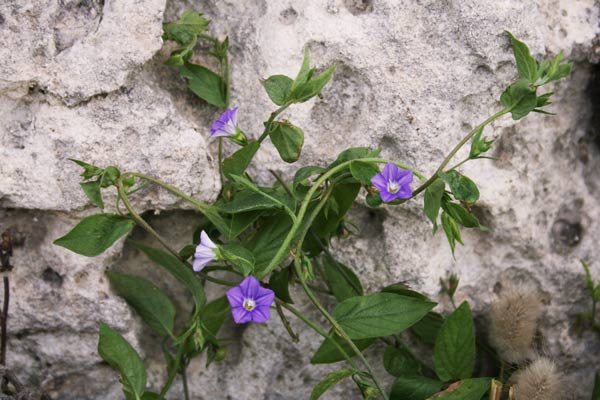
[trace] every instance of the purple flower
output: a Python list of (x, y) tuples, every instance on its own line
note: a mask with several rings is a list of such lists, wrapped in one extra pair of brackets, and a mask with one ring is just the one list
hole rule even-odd
[(200, 244), (196, 247), (194, 257), (193, 265), (193, 269), (196, 273), (200, 271), (217, 256), (215, 250), (217, 246), (208, 236), (204, 230), (200, 233)]
[(381, 199), (385, 202), (390, 202), (396, 199), (409, 199), (412, 195), (412, 191), (410, 184), (413, 179), (413, 171), (400, 169), (393, 163), (387, 163), (384, 167), (381, 173), (374, 176), (371, 180), (374, 186), (376, 186), (380, 193)]
[(237, 124), (237, 114), (238, 108), (229, 109), (222, 113), (216, 121), (212, 124), (211, 129), (211, 133), (210, 137), (219, 137), (226, 136), (226, 137), (234, 135), (238, 129)]
[(227, 297), (232, 309), (232, 313), (235, 323), (240, 324), (249, 322), (262, 323), (267, 322), (270, 318), (270, 307), (274, 300), (275, 295), (273, 291), (269, 289), (261, 287), (260, 283), (254, 276), (248, 276), (241, 282), (239, 286), (233, 287), (227, 291)]

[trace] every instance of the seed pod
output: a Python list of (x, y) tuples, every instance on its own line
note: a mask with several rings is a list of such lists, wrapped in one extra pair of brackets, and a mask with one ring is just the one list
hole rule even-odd
[(495, 348), (502, 359), (511, 363), (520, 363), (529, 359), (532, 352), (532, 344), (536, 329), (536, 321), (540, 315), (542, 310), (539, 294), (536, 288), (530, 285), (508, 285), (502, 292), (500, 297), (496, 302), (492, 303), (489, 318), (490, 325), (489, 330), (489, 337), (491, 345)]
[(516, 400), (559, 400), (563, 399), (562, 386), (562, 376), (557, 370), (555, 364), (547, 358), (540, 357), (525, 368), (517, 372), (513, 378), (515, 382), (514, 389)]

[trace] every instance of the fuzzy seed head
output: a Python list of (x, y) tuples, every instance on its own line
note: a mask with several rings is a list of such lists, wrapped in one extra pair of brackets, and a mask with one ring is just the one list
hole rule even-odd
[(519, 284), (521, 285), (511, 285), (504, 288), (498, 300), (492, 303), (489, 318), (489, 336), (490, 342), (503, 360), (512, 363), (520, 363), (529, 359), (532, 352), (532, 344), (536, 330), (536, 321), (541, 314), (542, 308), (539, 293), (535, 287), (531, 285)]
[(513, 378), (516, 383), (514, 387), (516, 400), (563, 400), (562, 385), (562, 377), (553, 362), (547, 358), (542, 357), (535, 360), (529, 365), (521, 371), (517, 372)]

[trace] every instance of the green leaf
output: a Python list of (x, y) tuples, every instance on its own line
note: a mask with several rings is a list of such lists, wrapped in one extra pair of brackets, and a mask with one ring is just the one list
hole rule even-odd
[(372, 177), (379, 173), (379, 169), (376, 165), (356, 160), (350, 163), (350, 171), (354, 178), (363, 185), (372, 185), (371, 180)]
[(504, 107), (511, 109), (512, 118), (516, 120), (520, 119), (527, 115), (537, 107), (537, 98), (535, 89), (533, 89), (527, 81), (519, 80), (506, 89), (501, 96), (501, 102)]
[(595, 382), (593, 391), (592, 398), (591, 400), (600, 400), (600, 373), (596, 373), (595, 378)]
[(226, 319), (230, 314), (230, 306), (226, 296), (222, 296), (206, 304), (201, 315), (201, 319), (200, 320), (203, 326), (212, 336), (216, 336), (221, 327)]
[(99, 208), (104, 209), (104, 204), (102, 199), (101, 192), (100, 180), (99, 179), (95, 181), (84, 182), (80, 183), (81, 186), (84, 192), (90, 201)]
[(166, 23), (163, 24), (163, 40), (173, 40), (184, 46), (196, 42), (196, 36), (207, 30), (211, 20), (204, 18), (202, 13), (198, 13), (193, 11), (185, 11), (179, 21)]
[(282, 160), (288, 163), (293, 163), (299, 159), (304, 141), (304, 134), (301, 129), (288, 122), (281, 122), (275, 121), (273, 124), (269, 135), (273, 144), (276, 148)]
[(276, 254), (292, 226), (291, 220), (283, 212), (272, 216), (262, 218), (257, 221), (259, 228), (256, 235), (252, 239), (247, 242), (248, 247), (254, 253), (255, 265), (255, 271), (254, 276), (261, 279), (268, 275), (271, 271), (266, 269)]
[(413, 325), (425, 316), (436, 304), (431, 302), (390, 293), (377, 293), (370, 295), (350, 298), (340, 303), (335, 307), (333, 315), (344, 330), (352, 339), (360, 339), (381, 337), (401, 332)]
[(428, 398), (441, 390), (443, 386), (443, 383), (429, 378), (413, 376), (415, 377), (399, 377), (393, 384), (390, 395), (390, 400), (424, 400)]
[(442, 212), (441, 217), (441, 222), (453, 255), (455, 251), (456, 242), (463, 244), (461, 239), (460, 232), (455, 220), (451, 216), (445, 212)]
[(457, 222), (463, 226), (469, 228), (480, 228), (481, 226), (477, 218), (463, 207), (459, 204), (447, 201), (443, 201), (442, 204), (443, 209)]
[(487, 152), (491, 147), (494, 141), (495, 140), (488, 141), (486, 137), (482, 137), (483, 129), (484, 131), (484, 126), (481, 126), (473, 137), (471, 144), (469, 158), (474, 159), (480, 158), (479, 156), (483, 153)]
[(318, 383), (314, 388), (310, 396), (310, 400), (317, 400), (328, 390), (344, 379), (349, 377), (358, 372), (352, 368), (343, 369), (331, 372), (325, 376), (325, 378)]
[(294, 304), (289, 293), (289, 286), (290, 268), (286, 267), (279, 270), (273, 271), (270, 277), (269, 282), (269, 287), (274, 291), (276, 296), (283, 301), (290, 304)]
[(415, 334), (426, 344), (430, 346), (434, 346), (439, 332), (444, 322), (444, 318), (438, 313), (434, 312), (429, 312), (424, 318), (411, 327), (411, 331)]
[(526, 79), (533, 84), (537, 79), (538, 66), (536, 60), (531, 56), (530, 51), (526, 44), (515, 38), (508, 30), (507, 33), (510, 38), (513, 49), (519, 75), (521, 79)]
[(491, 378), (478, 378), (474, 379), (466, 379), (452, 384), (448, 388), (427, 400), (481, 400), (483, 396), (487, 393), (490, 387)]
[(372, 208), (375, 208), (383, 204), (383, 202), (378, 191), (375, 193), (369, 193), (365, 196), (365, 200), (368, 206)]
[(362, 147), (356, 147), (347, 149), (341, 152), (336, 159), (328, 168), (329, 169), (334, 167), (347, 161), (363, 158), (374, 158), (378, 156), (381, 151), (380, 149), (374, 149)]
[(215, 204), (218, 210), (223, 213), (232, 214), (245, 213), (251, 211), (272, 209), (277, 208), (281, 208), (282, 203), (269, 198), (260, 193), (252, 191), (240, 191), (236, 193), (231, 201), (224, 202), (219, 202)]
[(104, 171), (101, 176), (100, 179), (100, 184), (102, 188), (106, 188), (115, 184), (116, 180), (120, 177), (120, 172), (116, 167), (112, 166), (108, 166)]
[(248, 276), (254, 272), (254, 257), (253, 252), (238, 244), (231, 243), (219, 246), (220, 253), (224, 258), (234, 266), (234, 268), (244, 276)]
[(299, 85), (292, 91), (291, 95), (291, 99), (295, 102), (304, 102), (317, 95), (318, 95), (331, 78), (337, 66), (334, 65), (326, 70), (321, 74), (316, 77), (312, 78), (305, 83)]
[(335, 297), (340, 302), (352, 297), (363, 295), (363, 289), (359, 279), (351, 269), (335, 260), (327, 254), (322, 257), (324, 270), (328, 285)]
[[(333, 338), (327, 337), (310, 360), (311, 364), (326, 364), (333, 363), (345, 360), (344, 356), (335, 344), (336, 343), (344, 350), (347, 355), (351, 356), (355, 355), (350, 347), (342, 338), (335, 334)], [(361, 340), (353, 340), (354, 343), (359, 350), (362, 351), (371, 345), (376, 339), (363, 339)]]
[(69, 160), (74, 162), (80, 166), (84, 168), (84, 172), (80, 175), (85, 180), (89, 179), (95, 176), (101, 175), (104, 170), (104, 169), (95, 166), (84, 162), (79, 160), (69, 158)]
[(420, 376), (422, 375), (422, 367), (419, 361), (418, 362), (409, 351), (403, 348), (397, 348), (393, 346), (388, 346), (385, 351), (383, 362), (386, 371), (392, 375), (397, 377)]
[(129, 218), (114, 214), (97, 214), (85, 218), (78, 223), (71, 231), (64, 236), (54, 241), (54, 244), (64, 247), (76, 253), (86, 256), (96, 256), (100, 254), (110, 247), (114, 242), (131, 231), (135, 225), (135, 222)]
[(256, 221), (261, 215), (263, 211), (251, 211), (249, 212), (245, 212), (233, 214), (224, 221), (228, 224), (227, 233), (224, 233), (228, 241), (234, 240), (237, 237)]
[(307, 46), (304, 51), (304, 56), (302, 65), (300, 70), (295, 80), (293, 81), (291, 89), (292, 92), (299, 86), (307, 82), (312, 74), (312, 70), (310, 69), (309, 62), (310, 64), (309, 55), (309, 50)]
[(329, 200), (326, 204), (313, 223), (312, 228), (317, 235), (321, 238), (327, 238), (328, 235), (336, 231), (343, 219), (345, 215), (353, 204), (361, 188), (360, 184), (353, 183), (338, 183), (333, 190)]
[(291, 78), (283, 75), (274, 75), (265, 80), (261, 80), (261, 83), (265, 89), (269, 97), (276, 105), (280, 106), (284, 105), (287, 101), (290, 95), (293, 82)]
[(163, 251), (146, 246), (138, 242), (132, 241), (130, 239), (129, 243), (143, 252), (151, 260), (165, 269), (179, 281), (189, 290), (193, 297), (196, 309), (198, 313), (206, 303), (206, 298), (203, 287), (200, 283), (196, 276), (192, 271), (189, 266), (172, 255)]
[(470, 378), (473, 372), (475, 361), (475, 334), (473, 321), (468, 303), (464, 302), (449, 316), (446, 319), (437, 337), (435, 348), (435, 370), (440, 380), (446, 381)]
[(229, 177), (231, 175), (237, 175), (241, 176), (249, 165), (260, 146), (260, 143), (257, 141), (252, 141), (247, 145), (238, 150), (229, 157), (223, 161), (222, 169), (225, 176)]
[(125, 300), (158, 335), (163, 336), (173, 336), (174, 323), (176, 314), (174, 306), (170, 300), (163, 292), (163, 291), (147, 280), (140, 277), (112, 272), (105, 272), (117, 294)]
[(422, 300), (429, 301), (428, 297), (418, 292), (412, 290), (402, 283), (397, 283), (386, 286), (382, 289), (381, 292), (393, 293), (404, 296), (416, 298)]
[(144, 392), (146, 384), (146, 371), (141, 359), (136, 351), (118, 332), (101, 322), (99, 326), (100, 332), (98, 346), (98, 352), (103, 360), (120, 373), (121, 377), (121, 382), (126, 396), (133, 395), (135, 399), (140, 398)]
[(222, 108), (226, 108), (226, 100), (223, 91), (224, 86), (221, 77), (212, 71), (200, 65), (187, 62), (179, 68), (180, 73), (187, 81), (188, 87), (196, 96), (217, 107)]
[[(285, 196), (273, 189), (267, 188), (260, 188), (254, 183), (245, 177), (234, 175), (230, 175), (230, 179), (239, 187), (243, 189), (247, 189), (263, 197), (274, 205), (275, 205), (282, 209), (286, 210), (290, 215), (294, 214), (292, 208), (296, 207), (293, 199), (288, 196)], [(273, 206), (269, 207), (273, 209)]]
[(326, 171), (326, 169), (322, 167), (316, 166), (306, 166), (297, 170), (294, 177), (294, 187), (300, 184), (310, 184), (307, 182), (308, 178), (314, 175), (319, 175)]
[(454, 196), (457, 200), (461, 200), (467, 203), (475, 203), (479, 198), (480, 194), (476, 184), (470, 179), (454, 170), (452, 170), (446, 173), (439, 173), (440, 177), (449, 185)]
[(432, 184), (426, 189), (424, 196), (424, 213), (433, 224), (433, 232), (435, 233), (437, 229), (437, 220), (441, 204), (442, 197), (445, 192), (445, 184), (443, 180), (437, 177)]
[(551, 104), (549, 100), (550, 98), (554, 93), (553, 92), (549, 92), (544, 94), (543, 95), (537, 96), (536, 104), (536, 108), (542, 107), (546, 105)]
[(152, 392), (145, 392), (141, 398), (141, 400), (162, 400), (162, 398), (159, 394)]

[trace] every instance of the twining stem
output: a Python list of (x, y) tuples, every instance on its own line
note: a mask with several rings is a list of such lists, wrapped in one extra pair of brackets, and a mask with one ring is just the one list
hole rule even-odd
[(302, 273), (301, 262), (302, 247), (304, 239), (314, 220), (321, 210), (331, 194), (333, 187), (331, 187), (322, 198), (313, 210), (304, 224), (304, 230), (302, 231), (294, 252), (294, 265), (297, 276), (305, 292), (312, 303), (326, 319), (330, 322), (333, 327), (335, 332), (347, 343), (352, 350), (361, 360), (370, 375), (371, 379), (375, 384), (384, 399), (388, 399), (386, 392), (378, 381), (374, 373), (372, 368), (360, 350), (346, 333), (336, 320), (325, 308), (314, 294), (308, 285), (304, 276)]
[(183, 357), (184, 351), (184, 345), (182, 344), (178, 346), (176, 355), (174, 361), (174, 366), (169, 370), (171, 371), (168, 376), (167, 381), (163, 387), (159, 395), (160, 400), (163, 400), (166, 394), (170, 388), (174, 381), (178, 371)]
[(481, 129), (503, 115), (508, 113), (512, 110), (512, 106), (511, 108), (506, 108), (493, 115), (477, 126), (456, 145), (446, 157), (432, 176), (422, 185), (413, 192), (412, 199), (432, 184), (436, 180), (438, 176), (461, 148), (476, 134), (479, 129)]
[(277, 301), (275, 307), (278, 315), (284, 327), (288, 333), (291, 338), (293, 343), (299, 343), (300, 340), (298, 334), (294, 332), (289, 321), (284, 314), (281, 306)]
[(275, 298), (276, 303), (289, 311), (311, 328), (325, 339), (329, 339), (343, 356), (347, 360), (351, 366), (357, 370), (360, 370), (354, 361), (334, 338), (315, 323), (309, 319), (297, 309), (277, 298)]
[(258, 139), (258, 142), (261, 143), (263, 142), (270, 132), (271, 128), (271, 126), (276, 117), (286, 109), (289, 107), (289, 104), (285, 104), (279, 108), (272, 113), (271, 114), (265, 125), (265, 129), (261, 135)]
[[(187, 368), (185, 364), (186, 363), (183, 363), (180, 368), (180, 373), (182, 378), (182, 382), (184, 391), (185, 400), (189, 400), (190, 399), (187, 381)], [(181, 346), (183, 347), (183, 343)]]

